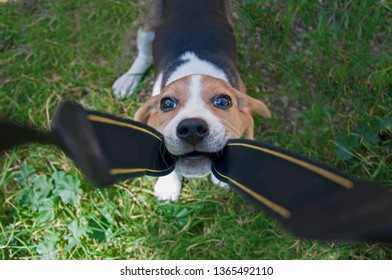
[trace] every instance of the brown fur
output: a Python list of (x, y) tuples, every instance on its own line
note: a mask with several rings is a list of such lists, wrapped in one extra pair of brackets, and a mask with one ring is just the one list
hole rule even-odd
[[(201, 81), (202, 88), (201, 89), (204, 103), (199, 106), (207, 106), (212, 113), (217, 116), (226, 129), (233, 138), (238, 138), (242, 136), (249, 138), (253, 138), (253, 128), (254, 122), (252, 116), (257, 114), (265, 118), (270, 118), (270, 113), (267, 107), (264, 103), (245, 94), (237, 90), (225, 81), (204, 75)], [(189, 88), (190, 76), (178, 80), (165, 87), (161, 94), (150, 98), (146, 103), (142, 105), (136, 113), (135, 120), (143, 122), (162, 132), (164, 128), (181, 110), (186, 103), (190, 95)], [(222, 94), (230, 96), (232, 101), (232, 106), (225, 110), (213, 106), (212, 101), (215, 96)], [(167, 97), (174, 97), (179, 101), (177, 107), (173, 110), (169, 112), (164, 112), (159, 108), (161, 99)]]

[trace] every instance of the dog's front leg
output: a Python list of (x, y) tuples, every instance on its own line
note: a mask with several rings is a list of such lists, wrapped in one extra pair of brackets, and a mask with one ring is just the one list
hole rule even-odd
[(215, 186), (222, 187), (220, 188), (227, 189), (228, 191), (229, 187), (228, 184), (221, 181), (214, 176), (215, 175), (211, 173), (211, 180)]
[(173, 171), (173, 172), (168, 175), (161, 177), (159, 177), (154, 187), (154, 193), (157, 198), (162, 201), (174, 201), (178, 200), (179, 194), (180, 194), (182, 177), (178, 175)]
[(117, 98), (123, 98), (128, 97), (133, 94), (135, 90), (143, 75), (151, 65), (153, 60), (152, 53), (152, 43), (154, 39), (155, 31), (144, 31), (140, 28), (137, 35), (137, 42), (138, 54), (135, 60), (129, 70), (115, 81), (113, 85), (113, 89), (114, 93)]

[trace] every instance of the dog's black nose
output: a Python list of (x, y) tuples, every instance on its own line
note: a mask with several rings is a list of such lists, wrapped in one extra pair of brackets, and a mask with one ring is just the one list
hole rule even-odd
[(205, 137), (209, 135), (209, 129), (208, 125), (204, 120), (197, 118), (188, 118), (190, 119), (185, 119), (179, 123), (178, 127), (177, 128), (177, 136), (181, 139), (187, 142), (187, 143), (195, 145), (201, 142)]

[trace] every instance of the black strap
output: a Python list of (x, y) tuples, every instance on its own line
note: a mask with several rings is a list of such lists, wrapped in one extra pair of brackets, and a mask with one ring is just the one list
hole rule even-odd
[(0, 152), (10, 149), (19, 145), (30, 143), (36, 143), (51, 144), (61, 146), (61, 140), (58, 138), (56, 133), (50, 132), (41, 131), (30, 127), (25, 125), (20, 124), (9, 121), (4, 120), (0, 122)]
[(227, 183), (235, 190), (252, 201), (258, 206), (275, 217), (285, 226), (298, 235), (303, 237), (323, 239), (367, 239), (387, 241), (392, 242), (392, 193), (386, 189), (372, 183), (358, 181), (315, 161), (278, 147), (255, 141), (243, 139), (232, 139), (222, 152), (214, 155), (212, 171), (217, 178)]

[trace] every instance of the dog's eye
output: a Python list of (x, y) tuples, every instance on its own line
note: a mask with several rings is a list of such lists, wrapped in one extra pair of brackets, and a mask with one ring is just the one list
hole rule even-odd
[(231, 99), (229, 96), (225, 95), (220, 95), (213, 99), (213, 104), (214, 106), (219, 108), (224, 109), (231, 107), (232, 104)]
[(166, 112), (173, 110), (177, 105), (177, 101), (175, 99), (167, 97), (162, 99), (160, 105), (161, 110), (165, 111)]

